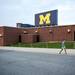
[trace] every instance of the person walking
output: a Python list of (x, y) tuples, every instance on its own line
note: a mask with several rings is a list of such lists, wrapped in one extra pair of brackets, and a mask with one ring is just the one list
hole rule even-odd
[(63, 40), (61, 44), (61, 49), (59, 53), (60, 55), (63, 50), (65, 51), (65, 54), (67, 54), (65, 44), (65, 40)]

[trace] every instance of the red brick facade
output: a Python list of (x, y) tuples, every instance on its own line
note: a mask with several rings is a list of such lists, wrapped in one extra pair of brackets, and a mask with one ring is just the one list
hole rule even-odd
[(67, 41), (75, 41), (75, 25), (69, 25), (67, 26), (61, 26), (47, 27), (43, 27), (33, 28), (35, 27), (31, 28), (22, 28), (8, 27), (0, 27), (0, 44), (1, 46), (8, 45), (9, 45), (20, 42), (27, 43), (41, 42), (54, 41), (60, 41), (64, 39)]

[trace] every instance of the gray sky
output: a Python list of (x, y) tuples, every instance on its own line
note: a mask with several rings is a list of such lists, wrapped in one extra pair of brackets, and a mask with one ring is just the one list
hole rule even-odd
[(58, 23), (59, 25), (68, 24), (75, 24), (75, 0), (0, 0), (0, 26), (16, 26), (17, 21), (18, 22), (20, 23), (33, 24), (34, 26), (34, 18), (35, 14), (42, 12), (45, 12), (46, 11), (58, 9)]

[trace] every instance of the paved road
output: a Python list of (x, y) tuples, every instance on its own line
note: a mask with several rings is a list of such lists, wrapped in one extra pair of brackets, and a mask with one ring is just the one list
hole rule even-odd
[(74, 54), (73, 56), (62, 54), (64, 55), (54, 54), (41, 53), (25, 52), (12, 51), (8, 50), (0, 50), (0, 75), (75, 75), (75, 58)]

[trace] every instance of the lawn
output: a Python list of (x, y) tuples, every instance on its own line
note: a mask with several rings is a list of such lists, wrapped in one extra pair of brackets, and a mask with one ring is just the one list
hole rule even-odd
[[(40, 48), (61, 48), (61, 43), (59, 42), (40, 42), (36, 43), (27, 44), (23, 43), (17, 43), (10, 46), (19, 47), (27, 47)], [(75, 42), (65, 42), (65, 45), (67, 49), (75, 49)]]

